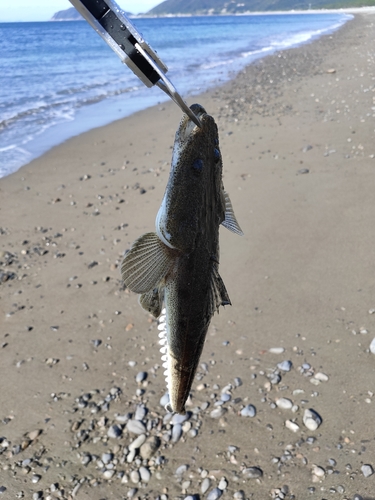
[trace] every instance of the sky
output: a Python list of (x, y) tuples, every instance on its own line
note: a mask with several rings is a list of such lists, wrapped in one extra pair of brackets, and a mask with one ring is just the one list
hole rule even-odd
[[(67, 0), (14, 0), (8, 1), (4, 0), (0, 0), (0, 22), (48, 21), (55, 12), (72, 7), (72, 4)], [(146, 12), (163, 1), (161, 0), (115, 0), (123, 10), (136, 14)]]

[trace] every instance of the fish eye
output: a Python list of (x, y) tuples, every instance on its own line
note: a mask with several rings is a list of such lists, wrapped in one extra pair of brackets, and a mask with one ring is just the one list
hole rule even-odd
[(203, 168), (203, 160), (201, 159), (195, 159), (192, 165), (193, 170), (195, 173), (200, 174), (202, 172)]
[(214, 156), (215, 162), (218, 162), (221, 158), (221, 154), (219, 149), (215, 148), (214, 149)]

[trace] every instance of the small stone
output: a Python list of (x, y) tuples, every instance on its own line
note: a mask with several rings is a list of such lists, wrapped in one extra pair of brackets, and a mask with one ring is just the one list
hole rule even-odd
[(240, 411), (240, 415), (245, 417), (249, 417), (251, 418), (255, 417), (256, 413), (256, 409), (254, 405), (250, 404), (248, 404)]
[(122, 434), (122, 429), (119, 425), (115, 424), (111, 426), (110, 426), (107, 432), (108, 437), (113, 438), (119, 438)]
[(364, 477), (366, 478), (370, 476), (374, 473), (373, 467), (369, 464), (365, 464), (361, 466), (361, 470)]
[(373, 354), (375, 354), (375, 337), (370, 344), (370, 352)]
[(128, 432), (135, 434), (142, 434), (146, 433), (146, 428), (142, 421), (136, 420), (129, 420), (126, 425), (126, 430), (127, 428)]
[(227, 411), (227, 409), (226, 408), (218, 407), (220, 408), (216, 408), (210, 412), (210, 417), (214, 419), (218, 419), (222, 417)]
[(101, 459), (102, 461), (105, 465), (109, 463), (113, 460), (114, 456), (113, 453), (104, 453), (101, 455)]
[(42, 491), (38, 491), (38, 492), (33, 493), (33, 495), (32, 499), (34, 500), (38, 500), (42, 499), (43, 495), (43, 492)]
[(130, 499), (131, 499), (137, 494), (138, 490), (137, 488), (133, 488), (129, 490), (127, 494), (127, 498)]
[(218, 488), (223, 491), (227, 488), (228, 484), (227, 480), (223, 477), (223, 479), (222, 477), (219, 483)]
[(202, 482), (201, 487), (201, 493), (204, 494), (207, 492), (211, 485), (211, 483), (210, 479), (206, 477)]
[(242, 473), (246, 479), (255, 479), (259, 478), (263, 476), (263, 471), (258, 467), (249, 467), (242, 470)]
[(138, 405), (136, 409), (136, 411), (134, 417), (135, 420), (139, 420), (142, 421), (145, 417), (147, 414), (148, 410), (142, 405)]
[(327, 73), (329, 74), (333, 74), (336, 73), (336, 69), (332, 68), (328, 68), (330, 69), (327, 69)]
[(145, 482), (149, 482), (150, 478), (151, 478), (151, 474), (148, 468), (143, 466), (139, 468), (139, 473), (142, 481)]
[(286, 398), (279, 398), (277, 399), (276, 400), (276, 404), (279, 408), (289, 410), (287, 409), (292, 409), (293, 405), (293, 403), (290, 399)]
[(172, 441), (173, 443), (177, 443), (180, 439), (182, 435), (182, 428), (181, 424), (176, 424), (173, 426), (172, 433)]
[(138, 471), (137, 470), (133, 470), (130, 474), (130, 478), (132, 482), (136, 484), (140, 482), (140, 475)]
[(239, 387), (242, 386), (243, 383), (241, 378), (239, 377), (235, 377), (234, 380), (235, 387)]
[(183, 464), (176, 469), (175, 473), (177, 476), (181, 476), (188, 470), (189, 466), (187, 464)]
[(311, 409), (305, 409), (303, 417), (303, 422), (304, 424), (309, 430), (314, 431), (320, 426), (322, 422), (322, 418), (320, 416), (315, 410)]
[(146, 440), (146, 435), (144, 434), (140, 434), (135, 440), (131, 442), (129, 446), (129, 450), (137, 449), (141, 447), (141, 446)]
[(140, 450), (140, 456), (144, 459), (150, 459), (156, 452), (160, 446), (161, 442), (160, 438), (156, 436), (151, 436), (153, 437), (150, 437), (141, 445)]
[(294, 432), (297, 432), (299, 429), (299, 425), (296, 423), (290, 420), (286, 420), (285, 425), (285, 427)]
[(285, 350), (283, 347), (274, 347), (269, 349), (269, 352), (275, 354), (281, 354), (286, 351)]
[(0, 494), (3, 494), (7, 489), (5, 486), (0, 486)]
[(325, 374), (321, 372), (317, 372), (314, 376), (314, 378), (322, 382), (327, 382), (329, 379), (329, 377)]
[(167, 393), (164, 394), (161, 398), (159, 402), (159, 403), (163, 408), (168, 404), (170, 400), (168, 391)]
[(245, 494), (243, 490), (238, 490), (240, 491), (236, 491), (233, 495), (233, 498), (236, 500), (245, 500)]
[(223, 491), (218, 488), (215, 488), (209, 492), (207, 496), (207, 500), (215, 500), (219, 499), (222, 495)]
[(139, 372), (136, 376), (136, 381), (137, 383), (141, 383), (146, 380), (148, 375), (147, 372)]
[(182, 424), (186, 421), (190, 419), (192, 415), (192, 413), (188, 411), (183, 415), (175, 413), (172, 418), (171, 421), (171, 422), (173, 425), (178, 424)]
[(315, 476), (319, 477), (323, 477), (325, 475), (325, 471), (324, 468), (315, 464), (313, 464), (312, 468), (312, 472)]
[(32, 483), (36, 484), (37, 483), (41, 480), (42, 476), (38, 474), (34, 474), (31, 480), (32, 482)]
[(33, 441), (42, 433), (42, 430), (35, 430), (26, 434), (26, 437)]
[(277, 367), (281, 370), (285, 372), (289, 372), (291, 370), (292, 366), (292, 361), (288, 360), (285, 360), (277, 364)]
[(106, 479), (110, 479), (114, 476), (115, 472), (114, 470), (105, 470), (103, 474), (103, 477)]

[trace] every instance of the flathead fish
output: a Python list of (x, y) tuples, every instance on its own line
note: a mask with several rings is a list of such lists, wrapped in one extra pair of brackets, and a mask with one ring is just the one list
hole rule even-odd
[(243, 234), (235, 217), (230, 199), (223, 186), (222, 177), (222, 162), (217, 127), (213, 118), (197, 103), (190, 107), (200, 120), (202, 127), (197, 126), (184, 114), (176, 134), (169, 179), (161, 205), (156, 218), (156, 232), (144, 234), (134, 242), (122, 263), (122, 275), (125, 285), (132, 291), (140, 294), (140, 305), (155, 316), (159, 317), (164, 301), (166, 310), (166, 339), (161, 340), (166, 379), (170, 398), (168, 409), (178, 413), (183, 413), (202, 351), (211, 318), (220, 305), (231, 304), (226, 288), (219, 274), (219, 224), (240, 235)]

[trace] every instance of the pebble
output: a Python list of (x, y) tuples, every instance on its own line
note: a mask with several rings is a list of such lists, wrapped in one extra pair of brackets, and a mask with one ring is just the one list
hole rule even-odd
[(145, 482), (149, 482), (151, 475), (150, 470), (146, 467), (143, 466), (139, 468), (139, 473), (142, 481)]
[(183, 415), (175, 413), (172, 417), (171, 422), (173, 425), (178, 424), (182, 424), (186, 421), (190, 419), (192, 415), (192, 413), (188, 411)]
[(285, 425), (285, 427), (294, 432), (297, 432), (299, 429), (299, 425), (296, 423), (290, 420), (286, 420)]
[(115, 472), (114, 470), (105, 470), (103, 474), (103, 477), (106, 479), (110, 479), (114, 476)]
[(42, 430), (35, 430), (26, 434), (26, 437), (33, 441), (42, 433)]
[(111, 426), (110, 426), (107, 432), (108, 437), (113, 438), (119, 438), (122, 434), (122, 428), (116, 424), (115, 424)]
[(145, 434), (141, 434), (133, 441), (129, 444), (129, 450), (132, 450), (140, 448), (142, 444), (146, 441), (146, 436)]
[(255, 479), (259, 478), (263, 476), (263, 470), (258, 467), (249, 467), (242, 470), (242, 473), (246, 479)]
[(161, 398), (159, 402), (159, 403), (163, 408), (168, 404), (170, 400), (168, 391), (167, 393), (164, 394)]
[(220, 418), (227, 412), (227, 409), (220, 407), (218, 408), (216, 408), (210, 412), (210, 417), (215, 419), (219, 419)]
[(314, 378), (322, 382), (327, 382), (329, 379), (329, 377), (325, 374), (321, 372), (317, 372), (314, 376)]
[(143, 405), (138, 405), (134, 416), (134, 420), (138, 420), (142, 421), (145, 417), (146, 416), (148, 411), (147, 410)]
[(315, 410), (311, 409), (305, 409), (303, 417), (303, 422), (304, 424), (309, 430), (314, 431), (320, 426), (322, 422), (322, 418), (320, 416)]
[(137, 494), (138, 490), (137, 488), (133, 488), (129, 490), (127, 494), (127, 498), (131, 499)]
[(131, 433), (136, 434), (142, 434), (146, 433), (146, 427), (143, 422), (142, 422), (138, 420), (129, 420), (126, 425), (126, 429)]
[(176, 469), (175, 473), (177, 476), (181, 476), (188, 470), (189, 466), (187, 464), (183, 464)]
[(140, 475), (138, 471), (137, 470), (133, 470), (130, 474), (130, 478), (132, 482), (136, 484), (140, 482)]
[(210, 479), (206, 477), (202, 482), (201, 487), (201, 493), (204, 494), (207, 492), (211, 485), (211, 483)]
[(142, 371), (137, 374), (135, 378), (137, 383), (141, 383), (146, 380), (148, 375), (147, 372)]
[(274, 347), (269, 349), (269, 352), (275, 354), (281, 354), (285, 352), (285, 349), (282, 347)]
[(325, 472), (324, 468), (315, 464), (313, 464), (312, 467), (312, 472), (315, 476), (320, 477), (324, 477), (325, 473)]
[(293, 403), (290, 399), (286, 398), (280, 398), (276, 399), (276, 406), (282, 409), (292, 409), (293, 405)]
[(0, 486), (0, 494), (3, 494), (7, 489), (5, 486)]
[(223, 491), (217, 487), (215, 488), (209, 492), (207, 496), (207, 500), (215, 500), (219, 499), (222, 495)]
[(369, 464), (365, 464), (361, 466), (361, 470), (364, 477), (366, 478), (370, 476), (374, 473), (374, 471), (373, 467)]
[(243, 490), (238, 490), (240, 491), (236, 491), (233, 495), (233, 498), (236, 500), (245, 500), (245, 494)]
[(255, 417), (256, 413), (256, 408), (252, 404), (248, 404), (240, 411), (240, 415), (246, 417), (251, 417), (251, 418)]
[(177, 443), (180, 439), (182, 435), (182, 428), (181, 424), (176, 424), (173, 426), (172, 433), (172, 441), (173, 443)]
[(141, 445), (140, 450), (140, 456), (144, 459), (149, 459), (153, 456), (160, 446), (161, 445), (161, 441), (159, 437), (157, 436), (151, 436)]
[(292, 361), (288, 360), (285, 360), (277, 364), (277, 367), (281, 370), (285, 372), (289, 372), (291, 370), (292, 366)]
[(375, 337), (370, 344), (370, 352), (373, 354), (375, 354)]
[(107, 464), (112, 461), (114, 457), (113, 453), (103, 453), (101, 457), (102, 462), (105, 464)]
[(223, 491), (227, 488), (228, 484), (227, 480), (223, 477), (223, 479), (222, 477), (219, 483), (218, 488)]
[(239, 387), (243, 385), (242, 379), (240, 377), (236, 377), (235, 379), (234, 377), (234, 381), (235, 387)]

